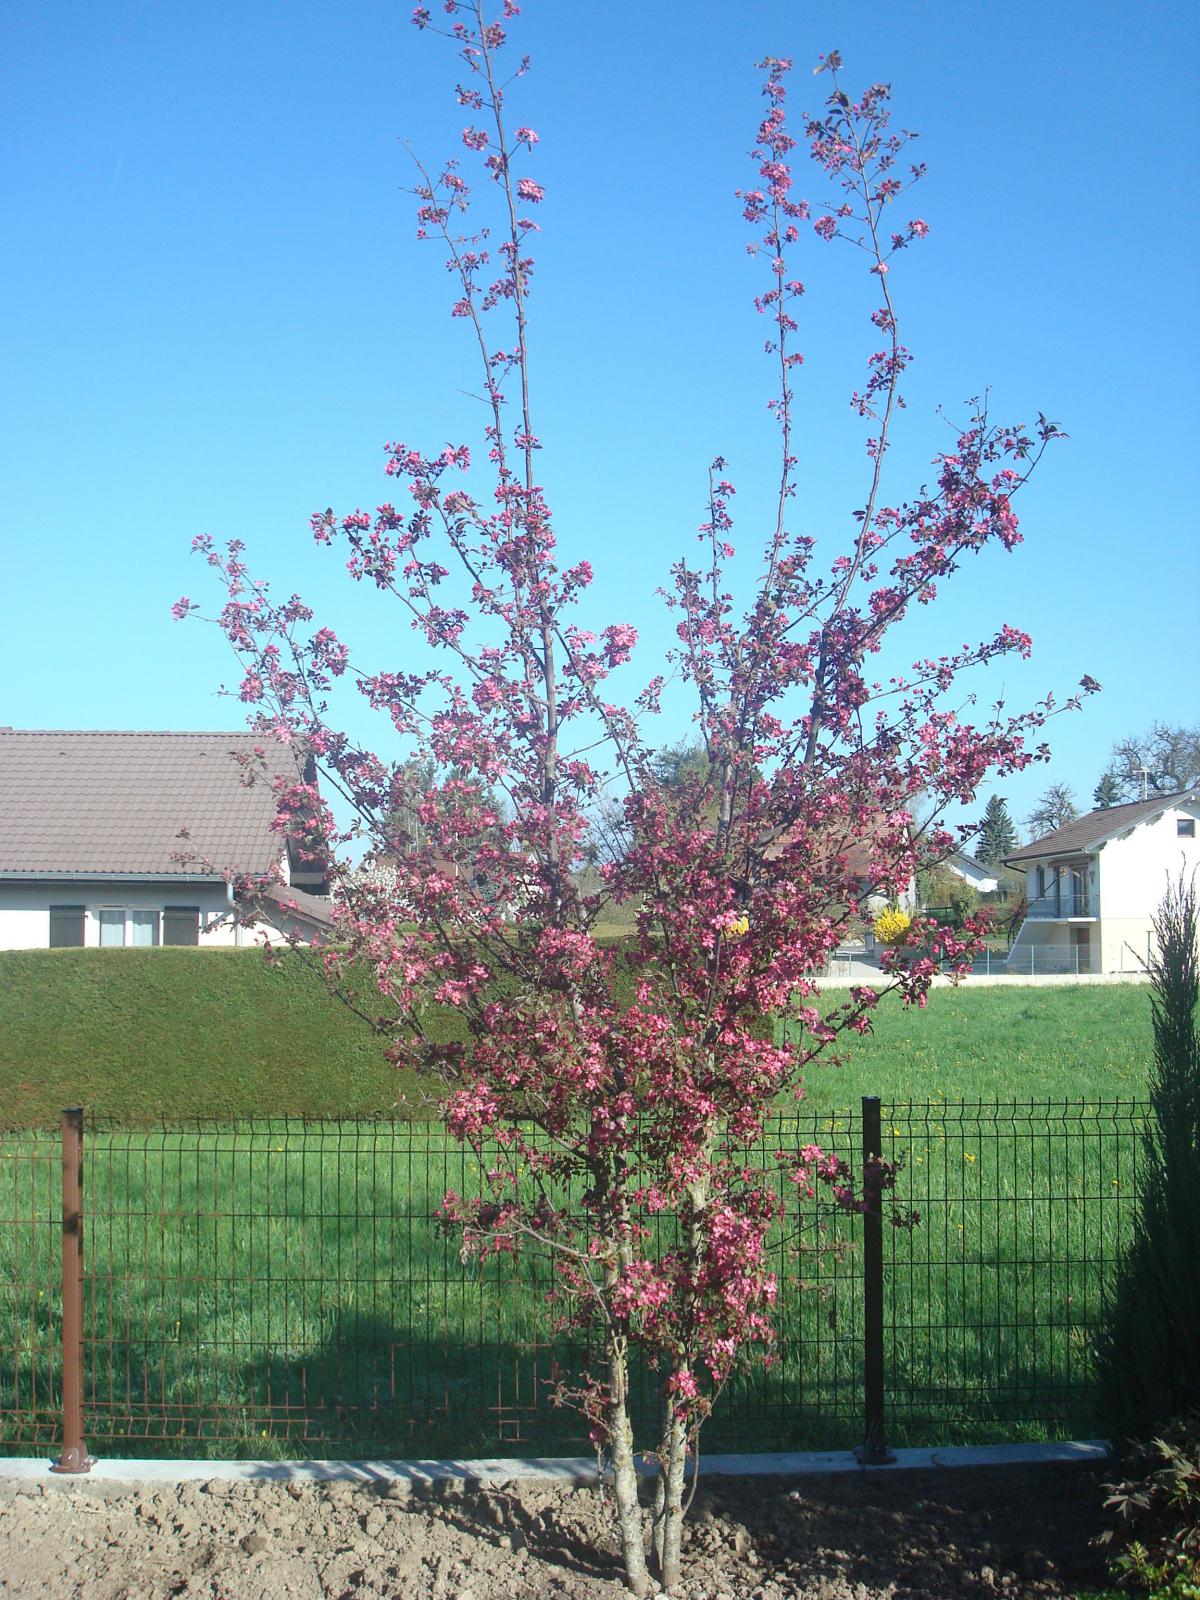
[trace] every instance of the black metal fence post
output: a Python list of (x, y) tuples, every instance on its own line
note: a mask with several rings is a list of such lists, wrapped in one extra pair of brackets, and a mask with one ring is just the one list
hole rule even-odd
[(855, 1453), (862, 1465), (884, 1465), (896, 1460), (886, 1439), (885, 1422), (884, 1319), (883, 1314), (883, 1206), (878, 1167), (882, 1156), (881, 1105), (879, 1097), (864, 1097), (862, 1101), (864, 1226), (863, 1293), (864, 1371), (864, 1441)]
[(75, 1106), (62, 1113), (62, 1337), (61, 1360), (62, 1403), (62, 1448), (59, 1460), (49, 1470), (65, 1474), (86, 1473), (94, 1463), (84, 1442), (83, 1299), (83, 1110)]

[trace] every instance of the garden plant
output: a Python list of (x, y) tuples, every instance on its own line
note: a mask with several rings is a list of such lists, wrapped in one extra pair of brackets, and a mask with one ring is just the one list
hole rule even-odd
[(1200, 1210), (1196, 1199), (1200, 1181), (1200, 1037), (1197, 1032), (1197, 1009), (1200, 1004), (1200, 954), (1195, 877), (1184, 877), (1169, 886), (1154, 919), (1154, 954), (1149, 964), (1154, 1045), (1150, 1092), (1152, 1113), (1144, 1136), (1138, 1174), (1138, 1201), (1132, 1236), (1122, 1255), (1111, 1291), (1099, 1356), (1099, 1378), (1108, 1423), (1116, 1440), (1146, 1439), (1200, 1410)]
[[(317, 542), (342, 548), (351, 578), (388, 595), (404, 628), (389, 664), (364, 662), (296, 596), (281, 601), (250, 574), (242, 545), (196, 544), (226, 588), (218, 622), (240, 659), (240, 693), (264, 738), (300, 743), (317, 758), (339, 820), (307, 784), (280, 787), (278, 827), (301, 849), (339, 860), (363, 837), (386, 872), (336, 867), (336, 943), (323, 956), (332, 984), (368, 967), (379, 995), (353, 998), (380, 1021), (394, 1061), (442, 1081), (447, 1126), (477, 1151), (499, 1139), (483, 1199), (447, 1194), (442, 1216), (469, 1254), (544, 1251), (555, 1261), (557, 1306), (594, 1355), (561, 1396), (584, 1410), (611, 1477), (625, 1581), (635, 1595), (679, 1586), (687, 1471), (703, 1423), (738, 1364), (770, 1356), (778, 1284), (763, 1243), (779, 1212), (777, 1177), (753, 1154), (766, 1112), (847, 1036), (866, 1031), (884, 990), (920, 1007), (937, 971), (962, 969), (984, 932), (976, 918), (951, 931), (917, 916), (885, 953), (883, 982), (819, 1005), (817, 977), (846, 930), (960, 845), (942, 821), (948, 807), (974, 803), (980, 784), (1045, 757), (1039, 734), (1056, 701), (973, 717), (963, 675), (1031, 645), (1013, 625), (876, 681), (870, 663), (911, 609), (929, 607), (967, 556), (1021, 542), (1013, 502), (1059, 429), (998, 422), (977, 402), (936, 456), (931, 482), (900, 499), (886, 477), (910, 354), (901, 340), (893, 282), (929, 229), (905, 198), (925, 170), (891, 122), (888, 86), (848, 92), (835, 51), (819, 61), (819, 111), (789, 119), (789, 60), (761, 61), (763, 110), (739, 207), (756, 267), (778, 457), (768, 525), (749, 532), (762, 554), (747, 588), (735, 552), (733, 469), (716, 456), (701, 494), (697, 555), (676, 560), (665, 578), (676, 643), (627, 693), (637, 630), (587, 615), (591, 562), (558, 528), (545, 491), (530, 335), (534, 243), (548, 202), (537, 176), (538, 136), (514, 105), (529, 61), (509, 56), (516, 5), (450, 0), (436, 13), (417, 7), (416, 28), (449, 39), (459, 58), (462, 150), (416, 177), (417, 225), (450, 272), (454, 326), (478, 360), (483, 445), (386, 446), (399, 503), (312, 517)], [(827, 551), (798, 527), (797, 404), (802, 286), (790, 262), (800, 245), (839, 248), (861, 273), (875, 349), (851, 399), (863, 431), (864, 479)], [(876, 1157), (855, 1174), (844, 1153), (810, 1144), (781, 1161), (794, 1193), (853, 1210), (896, 1175)], [(642, 1508), (628, 1398), (634, 1362), (656, 1371), (661, 1407), (653, 1507)], [(687, 691), (704, 757), (664, 777), (657, 753), (680, 732), (657, 719)], [(337, 710), (343, 685), (355, 684), (386, 726), (378, 752), (348, 734)], [(466, 1038), (430, 1037), (422, 1019), (445, 1005), (462, 1013)], [(803, 139), (823, 202), (801, 199), (791, 167)], [(628, 912), (632, 932), (617, 944), (596, 936), (614, 907)]]
[(1113, 1547), (1112, 1571), (1124, 1591), (1147, 1595), (1150, 1600), (1196, 1600), (1200, 1593), (1200, 1414), (1194, 1411), (1179, 1419), (1148, 1444), (1135, 1450), (1126, 1461), (1126, 1478), (1109, 1486), (1105, 1508), (1113, 1514), (1114, 1525), (1102, 1534), (1099, 1543)]

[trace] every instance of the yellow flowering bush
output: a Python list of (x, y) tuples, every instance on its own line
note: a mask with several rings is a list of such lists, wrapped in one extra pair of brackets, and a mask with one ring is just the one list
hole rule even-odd
[(904, 941), (913, 922), (909, 914), (898, 908), (888, 907), (880, 912), (874, 923), (874, 931), (878, 940), (885, 945), (895, 945)]

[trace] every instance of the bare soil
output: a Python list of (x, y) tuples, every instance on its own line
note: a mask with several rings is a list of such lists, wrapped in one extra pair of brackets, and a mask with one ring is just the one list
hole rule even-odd
[[(596, 1490), (524, 1483), (498, 1488), (461, 1483), (370, 1486), (340, 1482), (191, 1482), (165, 1488), (82, 1480), (35, 1483), (0, 1480), (0, 1595), (65, 1600), (153, 1600), (169, 1596), (202, 1596), (217, 1600), (394, 1600), (617, 1600), (623, 1592), (606, 1509)], [(963, 1600), (966, 1596), (1073, 1597), (1103, 1583), (1103, 1563), (1089, 1542), (1101, 1525), (1101, 1472), (1089, 1467), (1063, 1466), (773, 1479), (704, 1479), (689, 1523), (683, 1600)]]

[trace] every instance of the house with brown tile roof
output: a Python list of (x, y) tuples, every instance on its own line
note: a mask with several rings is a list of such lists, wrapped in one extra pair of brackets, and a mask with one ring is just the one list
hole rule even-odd
[(275, 832), (277, 784), (316, 781), (311, 758), (245, 732), (199, 733), (164, 731), (37, 730), (0, 728), (0, 949), (76, 946), (233, 945), (295, 933), (307, 939), (330, 931), (330, 904), (322, 871)]
[(1005, 858), (1005, 864), (1027, 874), (1027, 913), (1009, 955), (1010, 971), (1138, 972), (1151, 953), (1152, 919), (1170, 879), (1200, 867), (1200, 791), (1195, 789), (1095, 810), (1026, 845)]

